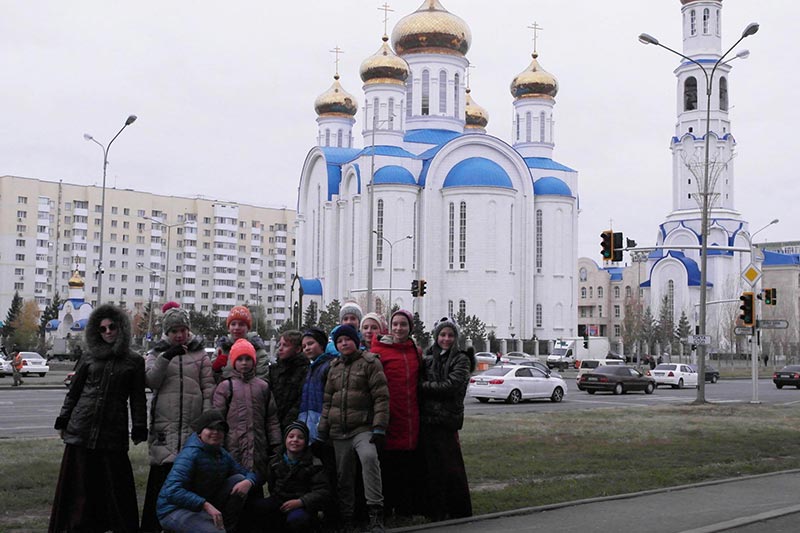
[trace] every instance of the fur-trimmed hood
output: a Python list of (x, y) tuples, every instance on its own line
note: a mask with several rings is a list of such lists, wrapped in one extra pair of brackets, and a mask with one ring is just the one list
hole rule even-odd
[[(96, 308), (90, 315), (85, 331), (85, 341), (90, 355), (97, 359), (106, 359), (112, 357), (126, 357), (130, 352), (130, 345), (132, 336), (131, 323), (127, 313), (122, 309), (112, 304), (103, 304)], [(101, 322), (105, 319), (111, 319), (120, 330), (114, 343), (110, 345), (104, 341), (99, 329)]]

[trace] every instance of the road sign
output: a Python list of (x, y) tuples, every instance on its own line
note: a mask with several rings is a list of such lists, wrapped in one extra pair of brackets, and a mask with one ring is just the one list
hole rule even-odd
[(786, 320), (776, 319), (778, 320), (761, 320), (759, 324), (762, 329), (788, 329), (788, 321)]
[(689, 343), (699, 345), (711, 345), (711, 335), (688, 335), (687, 338)]
[(751, 327), (737, 326), (734, 331), (735, 335), (739, 336), (746, 335), (752, 335), (753, 333), (753, 328)]
[(753, 263), (750, 263), (744, 270), (741, 275), (750, 285), (751, 287), (755, 287), (755, 286), (761, 277), (762, 273), (760, 269), (756, 267)]

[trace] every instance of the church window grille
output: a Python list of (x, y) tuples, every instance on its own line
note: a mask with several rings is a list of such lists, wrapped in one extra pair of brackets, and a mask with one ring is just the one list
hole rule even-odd
[(354, 273), (356, 240), (356, 230), (355, 215), (354, 206), (352, 202), (350, 204), (350, 228), (351, 232), (350, 243), (350, 274)]
[(615, 299), (619, 299), (620, 297), (620, 288), (618, 287), (614, 287), (614, 297)]
[(720, 16), (720, 11), (718, 8), (716, 11), (715, 21), (716, 33), (717, 36), (720, 36), (720, 25), (721, 21)]
[(379, 100), (378, 98), (374, 98), (373, 103), (373, 129), (377, 129), (379, 125)]
[(587, 291), (586, 287), (581, 287), (580, 291), (581, 297), (581, 299), (586, 299), (587, 297)]
[(602, 286), (598, 286), (597, 291), (598, 298), (603, 298), (603, 288)]
[(388, 129), (393, 131), (394, 127), (394, 98), (389, 98), (388, 103), (388, 118), (387, 116), (388, 124)]
[(460, 268), (463, 269), (465, 268), (467, 248), (467, 209), (466, 202), (460, 202), (460, 214), (459, 257)]
[(708, 8), (704, 8), (703, 13), (703, 34), (709, 34), (710, 11)]
[(439, 74), (439, 113), (446, 113), (447, 109), (447, 74), (445, 70), (441, 70)]
[(531, 142), (532, 128), (532, 116), (530, 112), (526, 112), (526, 142)]
[(666, 313), (668, 318), (670, 322), (674, 322), (674, 297), (675, 285), (674, 280), (669, 280), (668, 283), (667, 300), (666, 304), (667, 306)]
[(429, 115), (430, 109), (430, 101), (429, 103), (430, 95), (430, 76), (429, 71), (425, 70), (422, 72), (421, 105), (421, 115)]
[(343, 132), (340, 128), (337, 133), (337, 146), (341, 148), (342, 146), (343, 148)]
[(728, 109), (728, 86), (726, 77), (721, 77), (719, 81), (719, 104), (720, 110), (727, 111)]
[[(375, 236), (377, 245), (376, 252), (376, 260), (377, 266), (381, 266), (383, 258), (383, 237), (384, 207), (384, 203), (383, 199), (379, 199), (377, 203), (377, 218), (376, 227), (377, 235)], [(374, 238), (371, 235), (370, 238)]]
[(455, 231), (454, 212), (454, 205), (452, 202), (449, 204), (448, 221), (448, 260), (449, 268), (453, 270), (454, 262), (454, 235)]
[(460, 300), (459, 303), (459, 315), (463, 315), (466, 316), (466, 304), (465, 300)]
[(536, 312), (535, 310), (536, 316), (535, 318), (536, 322), (536, 327), (542, 327), (543, 309), (541, 304), (536, 304)]
[(690, 14), (690, 35), (692, 36), (696, 35), (696, 11), (691, 9)]
[(454, 104), (454, 109), (453, 116), (458, 119), (459, 118), (463, 119), (463, 115), (459, 117), (460, 101), (460, 79), (459, 74), (456, 73), (454, 77), (454, 96), (453, 100)]
[(454, 307), (454, 303), (452, 300), (448, 300), (448, 316), (451, 317), (452, 317), (454, 313), (453, 314)]
[(325, 145), (326, 147), (330, 146), (330, 131), (331, 130), (327, 129), (325, 131)]
[(545, 142), (545, 114), (544, 112), (540, 112), (539, 123), (539, 132), (540, 142)]
[(406, 81), (406, 117), (410, 118), (412, 115), (412, 97), (413, 81), (411, 76), (409, 76)]
[(684, 111), (697, 110), (697, 81), (694, 76), (687, 78), (684, 84)]
[(519, 114), (516, 114), (515, 124), (516, 130), (516, 140), (519, 141), (520, 139), (520, 118)]
[(541, 273), (543, 266), (543, 214), (541, 209), (536, 211), (536, 244), (535, 261), (537, 273)]

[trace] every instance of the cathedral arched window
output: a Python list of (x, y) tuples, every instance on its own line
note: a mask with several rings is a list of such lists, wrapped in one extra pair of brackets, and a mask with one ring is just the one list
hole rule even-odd
[(449, 268), (453, 270), (454, 264), (454, 246), (455, 230), (454, 207), (454, 203), (450, 202), (448, 208), (448, 260)]
[(448, 300), (448, 315), (449, 317), (453, 317), (454, 313), (453, 314), (454, 308), (454, 303), (452, 300)]
[(343, 145), (343, 132), (340, 128), (337, 132), (337, 147), (340, 147), (340, 149)]
[(540, 142), (545, 142), (545, 114), (544, 112), (540, 112), (539, 121), (539, 138)]
[(537, 209), (535, 219), (536, 226), (535, 235), (536, 246), (535, 255), (535, 265), (537, 273), (541, 273), (543, 266), (543, 213), (541, 209)]
[(620, 287), (616, 286), (614, 288), (614, 297), (615, 299), (619, 299), (620, 297)]
[(720, 15), (720, 11), (721, 10), (717, 9), (715, 15), (715, 22), (716, 36), (720, 36), (720, 29), (721, 22)]
[(330, 131), (331, 130), (327, 129), (325, 131), (325, 145), (326, 147), (330, 146), (330, 137), (331, 139)]
[(439, 104), (438, 108), (440, 113), (446, 113), (447, 107), (447, 74), (445, 70), (441, 70), (439, 74)]
[(428, 70), (423, 70), (422, 75), (421, 100), (421, 115), (430, 115), (430, 75)]
[(526, 114), (526, 142), (531, 142), (532, 138), (532, 115), (529, 111)]
[(587, 297), (587, 291), (586, 287), (581, 287), (580, 293), (581, 295), (581, 299), (586, 299)]
[(411, 76), (409, 76), (406, 81), (406, 117), (409, 118), (412, 116), (412, 100), (413, 80)]
[(461, 270), (465, 268), (467, 252), (467, 209), (466, 202), (462, 201), (460, 204), (460, 219), (459, 223), (460, 227), (459, 236), (459, 261)]
[(674, 297), (675, 285), (674, 280), (668, 280), (667, 303), (666, 301), (667, 308), (666, 312), (668, 317), (671, 322), (674, 322)]
[(727, 111), (728, 109), (728, 86), (726, 77), (721, 77), (719, 81), (719, 104), (720, 110)]
[(374, 97), (373, 104), (373, 113), (372, 115), (373, 129), (377, 129), (379, 126), (379, 99)]
[(696, 12), (694, 9), (690, 11), (690, 35), (692, 36), (696, 35)]
[(464, 118), (459, 116), (460, 100), (460, 78), (458, 72), (454, 76), (454, 96), (453, 100), (454, 104), (454, 112), (453, 116), (456, 118)]
[(684, 84), (684, 110), (689, 111), (697, 109), (697, 82), (696, 78), (692, 77), (688, 77)]
[(603, 298), (603, 288), (602, 286), (598, 286), (597, 289), (597, 294), (598, 298)]
[(591, 299), (594, 298), (594, 294), (593, 287), (590, 286), (588, 289), (589, 293), (588, 297)]
[(388, 124), (388, 129), (393, 131), (394, 127), (394, 98), (389, 98), (388, 103), (388, 118), (387, 116)]
[(631, 298), (632, 296), (632, 290), (630, 286), (626, 286), (625, 289), (625, 297), (627, 298)]
[(376, 261), (378, 266), (381, 265), (383, 257), (383, 239), (384, 207), (384, 202), (382, 198), (377, 201), (377, 216), (376, 227), (377, 235), (375, 236), (377, 245), (376, 250)]
[(465, 300), (460, 300), (459, 303), (459, 315), (466, 315), (466, 304)]
[(537, 327), (542, 327), (543, 309), (541, 304), (536, 304), (535, 313), (536, 328)]
[(520, 139), (520, 118), (519, 114), (516, 114), (515, 124), (516, 130), (516, 140), (519, 141)]
[(710, 33), (709, 29), (710, 19), (710, 11), (708, 8), (704, 8), (703, 11), (703, 21), (702, 19), (703, 27), (703, 34), (708, 34)]

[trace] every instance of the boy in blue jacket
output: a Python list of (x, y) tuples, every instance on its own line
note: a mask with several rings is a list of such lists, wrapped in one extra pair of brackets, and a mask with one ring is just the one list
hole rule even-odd
[(257, 481), (256, 474), (248, 471), (236, 462), (223, 445), (228, 426), (220, 411), (210, 410), (204, 412), (194, 423), (195, 432), (191, 435), (178, 456), (159, 494), (157, 508), (157, 516), (163, 528), (179, 533), (217, 533), (221, 530), (235, 531), (248, 494)]

